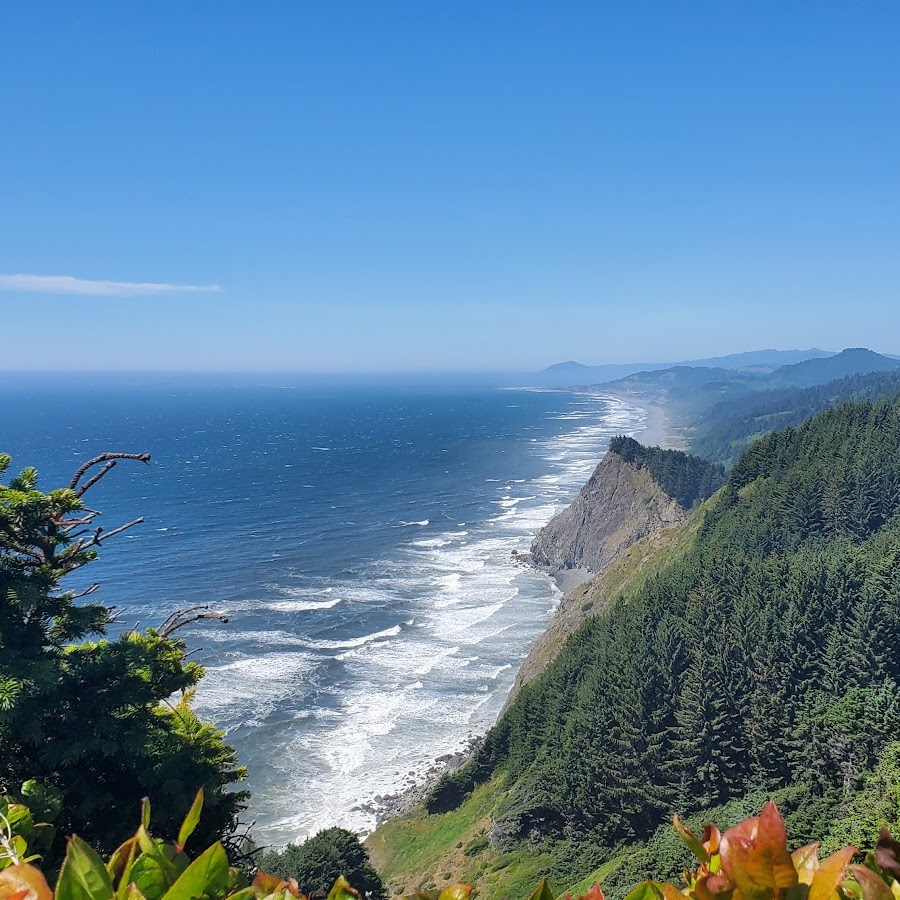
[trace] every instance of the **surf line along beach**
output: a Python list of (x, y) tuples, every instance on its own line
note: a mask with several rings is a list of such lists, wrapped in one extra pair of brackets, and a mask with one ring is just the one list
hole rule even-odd
[[(456, 771), (481, 744), (481, 734), (470, 733), (451, 750), (434, 758), (427, 767), (407, 773), (406, 784), (402, 789), (377, 795), (357, 805), (356, 811), (374, 818), (375, 824), (411, 811), (425, 799), (442, 775)], [(629, 422), (619, 421), (621, 425), (629, 425), (619, 433), (628, 433), (646, 443), (669, 446), (679, 438), (671, 432), (663, 409), (657, 406), (644, 405), (638, 406), (629, 400), (586, 394), (594, 402), (612, 401), (643, 414), (643, 418), (636, 417)], [(588, 574), (578, 570), (560, 573), (553, 578), (557, 590), (556, 597), (587, 579)], [(582, 472), (586, 478), (605, 450), (605, 440), (595, 450), (591, 465)], [(511, 554), (513, 564), (524, 562), (528, 554), (515, 558), (518, 551), (514, 549)], [(583, 482), (583, 478), (575, 487), (572, 497)], [(509, 672), (511, 679), (515, 674), (515, 666)], [(528, 650), (527, 646), (521, 648), (522, 656)]]

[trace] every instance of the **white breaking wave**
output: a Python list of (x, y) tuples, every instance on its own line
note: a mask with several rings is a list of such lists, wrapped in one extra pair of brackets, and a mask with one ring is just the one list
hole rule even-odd
[[(484, 479), (493, 511), (479, 521), (475, 512), (464, 514), (466, 530), (455, 519), (416, 540), (406, 539), (389, 557), (372, 563), (373, 578), (354, 573), (333, 583), (334, 596), (317, 596), (314, 591), (273, 588), (279, 595), (243, 607), (285, 617), (268, 631), (247, 632), (241, 639), (272, 648), (270, 653), (210, 667), (200, 695), (202, 707), (224, 717), (242, 703), (246, 705), (245, 725), (265, 720), (298, 683), (316, 700), (314, 710), (293, 709), (284, 723), (268, 725), (266, 763), (270, 771), (259, 788), (252, 784), (258, 807), (281, 811), (256, 827), (259, 840), (279, 845), (335, 824), (361, 833), (373, 829), (376, 815), (362, 805), (376, 796), (395, 793), (422, 777), (437, 757), (460, 748), (469, 734), (484, 732), (497, 718), (523, 656), (544, 627), (561, 595), (546, 575), (515, 564), (510, 552), (527, 550), (537, 530), (572, 499), (603, 456), (610, 436), (637, 433), (643, 425), (643, 411), (599, 394), (588, 392), (566, 399), (567, 409), (547, 415), (561, 430), (550, 438), (522, 438), (528, 453), (543, 464), (543, 473), (533, 478)], [(289, 632), (292, 612), (313, 624), (318, 614), (338, 617), (340, 634), (352, 633), (357, 610), (383, 610), (382, 620), (408, 623), (341, 640), (321, 631), (306, 638)], [(393, 527), (433, 527), (430, 520), (401, 521)], [(329, 666), (330, 677), (317, 680), (322, 666)]]

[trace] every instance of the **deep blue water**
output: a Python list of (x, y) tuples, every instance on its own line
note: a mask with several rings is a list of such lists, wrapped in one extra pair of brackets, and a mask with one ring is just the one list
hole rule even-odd
[(587, 393), (518, 391), (468, 385), (317, 384), (283, 378), (130, 378), (124, 383), (95, 378), (25, 380), (1, 377), (0, 450), (13, 454), (15, 466), (36, 465), (46, 487), (66, 483), (79, 462), (106, 449), (152, 453), (151, 464), (123, 463), (88, 495), (109, 528), (143, 514), (147, 522), (106, 547), (102, 557), (78, 578), (104, 582), (98, 598), (122, 608), (125, 623), (157, 624), (172, 610), (206, 602), (230, 617), (228, 625), (212, 623), (181, 632), (208, 670), (198, 695), (198, 710), (224, 728), (250, 771), (251, 809), (262, 842), (284, 842), (333, 823), (365, 831), (374, 821), (358, 804), (402, 787), (433, 762), (494, 722), (526, 649), (546, 623), (559, 594), (546, 576), (515, 564), (510, 552), (527, 550), (534, 532), (573, 497), (601, 456), (611, 435), (638, 431), (643, 411)]

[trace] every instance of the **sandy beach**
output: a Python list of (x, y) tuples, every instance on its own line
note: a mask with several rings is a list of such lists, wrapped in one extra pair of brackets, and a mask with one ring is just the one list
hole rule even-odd
[(610, 393), (609, 395), (643, 409), (646, 414), (644, 428), (634, 437), (646, 446), (658, 446), (664, 449), (687, 450), (687, 445), (685, 439), (678, 429), (673, 426), (663, 406), (632, 394), (616, 394)]

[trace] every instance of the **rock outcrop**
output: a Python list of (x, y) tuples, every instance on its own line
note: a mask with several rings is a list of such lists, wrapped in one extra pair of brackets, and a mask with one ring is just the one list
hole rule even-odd
[(505, 706), (509, 706), (523, 685), (542, 672), (553, 659), (567, 639), (587, 618), (598, 613), (615, 596), (641, 580), (661, 549), (678, 545), (688, 535), (683, 526), (689, 519), (689, 512), (660, 488), (647, 469), (626, 461), (615, 452), (609, 451), (571, 505), (556, 516), (538, 533), (531, 547), (531, 562), (555, 574), (571, 570), (581, 570), (594, 575), (585, 583), (566, 592), (545, 631), (531, 648), (519, 671)]
[(645, 536), (661, 529), (684, 524), (689, 514), (677, 501), (667, 495), (652, 478), (648, 470), (627, 462), (614, 452), (608, 452), (572, 504), (552, 519), (537, 535), (531, 546), (531, 554), (534, 564), (553, 573), (571, 569), (581, 569), (593, 574), (599, 574), (622, 552)]

